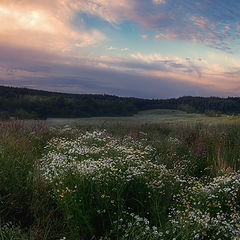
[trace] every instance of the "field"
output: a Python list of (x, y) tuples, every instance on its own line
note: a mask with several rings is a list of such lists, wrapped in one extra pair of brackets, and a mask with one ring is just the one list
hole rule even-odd
[(119, 239), (139, 239), (144, 240), (165, 239), (169, 240), (216, 239), (240, 239), (240, 118), (236, 116), (225, 116), (216, 118), (170, 110), (153, 110), (141, 112), (133, 117), (118, 118), (54, 119), (43, 121), (0, 121), (0, 239), (38, 240)]
[(154, 123), (166, 123), (180, 121), (184, 121), (191, 120), (200, 121), (207, 118), (206, 116), (199, 114), (188, 114), (185, 112), (177, 110), (158, 109), (154, 110), (150, 110), (142, 111), (135, 115), (131, 117), (103, 117), (81, 118), (68, 118), (63, 119), (59, 118), (49, 118), (46, 123), (51, 126), (61, 125), (82, 126), (93, 126), (102, 127), (119, 124), (124, 125), (139, 125), (149, 123), (153, 124)]

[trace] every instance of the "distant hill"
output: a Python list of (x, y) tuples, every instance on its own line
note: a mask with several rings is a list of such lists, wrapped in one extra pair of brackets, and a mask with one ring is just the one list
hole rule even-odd
[(109, 95), (91, 94), (77, 94), (61, 93), (23, 88), (10, 87), (0, 86), (0, 118), (5, 118), (14, 117), (20, 119), (32, 118), (37, 119), (45, 119), (51, 117), (82, 117), (105, 116), (130, 116), (142, 110), (155, 109), (172, 109), (183, 110), (190, 113), (206, 113), (214, 115), (222, 113), (229, 114), (240, 114), (240, 98), (236, 97), (223, 98), (215, 97), (195, 97), (187, 96), (178, 98), (166, 99), (143, 99), (131, 97), (121, 97)]

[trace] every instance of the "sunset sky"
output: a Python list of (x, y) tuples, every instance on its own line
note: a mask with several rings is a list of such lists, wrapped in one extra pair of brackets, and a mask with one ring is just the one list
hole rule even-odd
[(195, 96), (240, 96), (240, 0), (235, 0), (0, 0), (0, 85), (15, 86), (62, 92), (77, 93), (101, 93), (148, 98), (166, 98), (190, 95)]

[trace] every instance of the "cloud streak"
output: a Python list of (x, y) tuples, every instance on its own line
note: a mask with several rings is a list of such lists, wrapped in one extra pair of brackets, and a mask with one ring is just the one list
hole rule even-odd
[[(136, 0), (129, 1), (123, 0), (119, 1), (99, 0), (86, 1), (84, 0), (79, 0), (75, 5), (77, 10), (88, 14), (97, 16), (111, 23), (118, 24), (126, 20), (133, 21), (146, 29), (150, 29), (156, 31), (155, 39), (165, 38), (168, 39), (181, 39), (191, 41), (195, 41), (206, 44), (208, 46), (220, 49), (226, 51), (230, 51), (231, 49), (230, 45), (231, 41), (237, 41), (239, 37), (239, 28), (238, 24), (240, 15), (240, 3), (232, 0), (228, 1), (206, 0), (201, 1), (193, 0), (170, 0), (166, 1), (160, 0), (154, 0), (149, 5), (149, 1), (145, 0), (138, 1)], [(142, 35), (143, 39), (146, 35)]]
[[(221, 68), (221, 66), (213, 65), (202, 59), (182, 59), (178, 57), (166, 57), (159, 54), (144, 55), (140, 53), (135, 54), (131, 54), (127, 57), (111, 57), (107, 56), (95, 57), (82, 57), (77, 59), (73, 57), (68, 58), (47, 53), (24, 49), (9, 49), (5, 46), (0, 48), (1, 52), (0, 61), (0, 83), (6, 85), (30, 87), (51, 90), (64, 91), (78, 93), (101, 93), (116, 94), (124, 96), (150, 97), (173, 97), (185, 95), (202, 95), (206, 96), (211, 95), (220, 94), (221, 96), (234, 95), (235, 89), (240, 88), (240, 82), (235, 80), (239, 76), (240, 68), (228, 69)], [(20, 58), (23, 52), (25, 53), (25, 58)], [(15, 56), (16, 50), (19, 55)]]

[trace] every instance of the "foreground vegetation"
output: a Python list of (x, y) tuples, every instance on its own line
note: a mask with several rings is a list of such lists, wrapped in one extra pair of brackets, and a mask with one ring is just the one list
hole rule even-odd
[(83, 126), (79, 128), (50, 128), (41, 122), (5, 121), (0, 123), (0, 233), (1, 239), (44, 239), (48, 240), (55, 239), (145, 239), (240, 239), (240, 159), (240, 125), (239, 121), (220, 123), (213, 125), (180, 123), (176, 124), (110, 125), (104, 129), (97, 129), (93, 126)]

